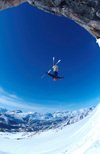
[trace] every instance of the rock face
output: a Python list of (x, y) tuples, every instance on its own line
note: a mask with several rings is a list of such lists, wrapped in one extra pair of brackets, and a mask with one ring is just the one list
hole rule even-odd
[(0, 10), (6, 9), (6, 8), (18, 6), (20, 4), (26, 1), (27, 0), (0, 0)]
[(89, 32), (96, 38), (99, 39), (100, 37), (100, 0), (1, 0), (0, 3), (0, 8), (1, 10), (9, 7), (16, 6), (21, 3), (27, 1), (31, 4), (45, 11), (61, 16), (67, 17), (73, 20), (79, 24), (83, 27)]

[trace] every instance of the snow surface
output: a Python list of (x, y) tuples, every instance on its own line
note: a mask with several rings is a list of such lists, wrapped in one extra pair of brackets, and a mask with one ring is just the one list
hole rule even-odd
[(100, 38), (95, 41), (98, 43), (98, 44), (100, 48)]
[(4, 154), (8, 153), (15, 154), (100, 154), (100, 103), (89, 115), (82, 120), (71, 125), (69, 125), (65, 127), (62, 129), (51, 130), (36, 134), (32, 133), (0, 133), (0, 154)]

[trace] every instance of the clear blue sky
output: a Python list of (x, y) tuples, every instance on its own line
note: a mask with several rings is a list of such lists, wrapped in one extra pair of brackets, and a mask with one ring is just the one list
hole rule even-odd
[[(100, 49), (96, 43), (96, 40), (85, 30), (74, 22), (66, 18), (53, 15), (42, 11), (32, 6), (27, 3), (24, 3), (18, 7), (5, 10), (0, 12), (0, 85), (3, 89), (9, 93), (13, 93), (27, 102), (34, 106), (34, 101), (35, 104), (50, 107), (58, 106), (67, 109), (67, 106), (71, 106), (72, 109), (76, 108), (80, 108), (86, 106), (95, 104), (98, 99), (100, 95)], [(55, 56), (57, 60), (61, 59), (62, 61), (59, 66), (59, 74), (65, 77), (64, 80), (53, 82), (51, 78), (47, 76), (41, 81), (41, 77), (52, 65), (52, 57)]]

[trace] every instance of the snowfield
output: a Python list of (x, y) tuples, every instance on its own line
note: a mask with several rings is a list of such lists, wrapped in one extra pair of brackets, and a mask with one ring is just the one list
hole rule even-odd
[(78, 122), (75, 123), (59, 129), (53, 129), (45, 131), (40, 133), (35, 133), (37, 134), (30, 132), (29, 134), (28, 132), (24, 133), (18, 132), (20, 133), (6, 133), (1, 132), (0, 135), (0, 154), (100, 154), (100, 103), (88, 116)]
[(100, 48), (100, 37), (99, 40), (98, 38), (96, 42), (97, 42)]

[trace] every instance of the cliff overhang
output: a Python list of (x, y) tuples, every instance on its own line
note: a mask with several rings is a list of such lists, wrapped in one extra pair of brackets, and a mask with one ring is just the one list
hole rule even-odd
[(100, 0), (1, 0), (0, 3), (0, 10), (2, 10), (11, 7), (17, 6), (22, 3), (24, 2), (28, 2), (32, 5), (38, 7), (38, 8), (53, 14), (66, 17), (71, 19), (75, 21), (77, 23), (83, 27), (97, 39), (99, 39), (100, 37)]

